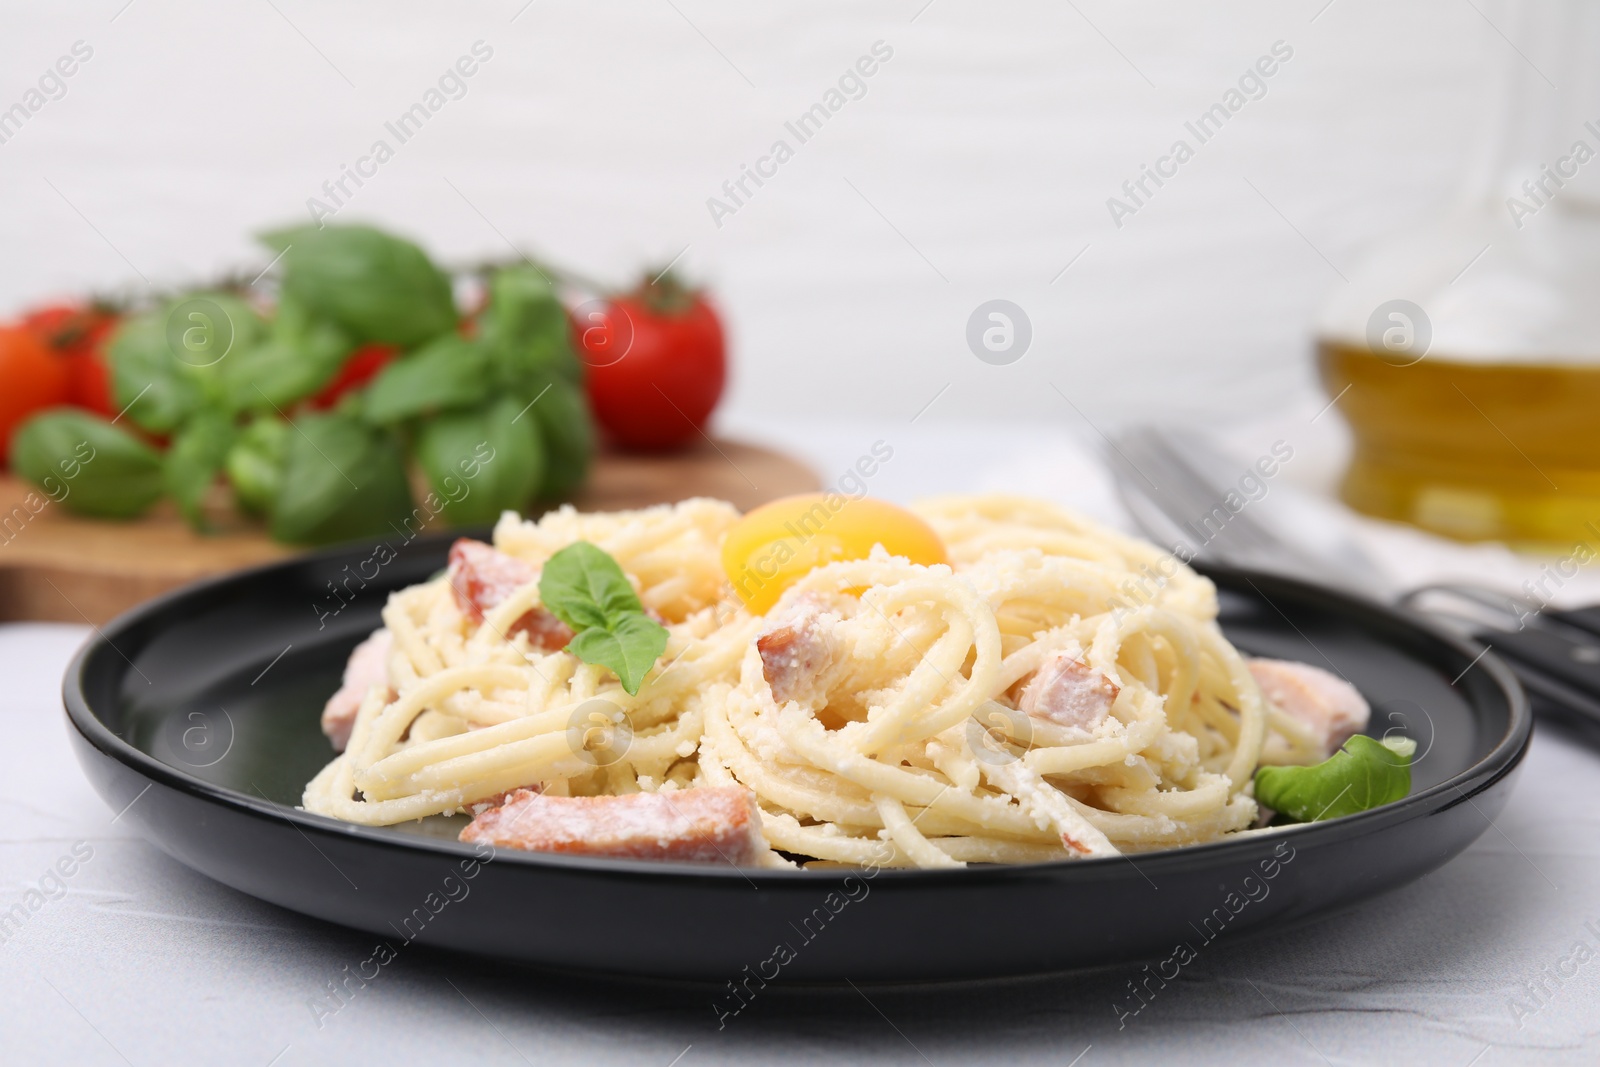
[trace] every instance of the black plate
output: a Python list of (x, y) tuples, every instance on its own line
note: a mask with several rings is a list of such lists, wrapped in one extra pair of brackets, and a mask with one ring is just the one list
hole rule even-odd
[(749, 872), (504, 852), (480, 866), (471, 848), (426, 827), (366, 828), (295, 810), (305, 782), (333, 755), (318, 728), (319, 712), (354, 644), (377, 626), (387, 593), (426, 579), (443, 564), (449, 538), (429, 538), (389, 551), (341, 548), (181, 589), (115, 620), (77, 655), (65, 678), (65, 701), (78, 758), (107, 803), (169, 855), (218, 881), (287, 908), (373, 933), (398, 949), (405, 940), (564, 967), (721, 981), (962, 978), (1075, 968), (1128, 960), (1163, 961), (1216, 937), (1283, 926), (1394, 889), (1442, 864), (1475, 840), (1502, 807), (1531, 734), (1528, 704), (1509, 671), (1491, 654), (1394, 610), (1284, 578), (1215, 569), (1227, 635), (1243, 650), (1334, 667), (1355, 682), (1375, 707), (1371, 733), (1403, 732), (1420, 743), (1411, 797), (1359, 815), (1262, 836), (1138, 856), (944, 872), (884, 871), (869, 879), (840, 872)]

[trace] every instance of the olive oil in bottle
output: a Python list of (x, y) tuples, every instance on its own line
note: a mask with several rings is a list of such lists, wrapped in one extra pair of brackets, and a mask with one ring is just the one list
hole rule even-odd
[(1354, 452), (1342, 486), (1343, 499), (1360, 511), (1464, 540), (1499, 539), (1519, 547), (1569, 551), (1579, 542), (1600, 543), (1600, 64), (1600, 5), (1589, 0), (1490, 0), (1495, 24), (1520, 46), (1512, 54), (1496, 36), (1484, 35), (1485, 48), (1507, 53), (1491, 94), (1477, 154), (1465, 169), (1460, 193), (1436, 217), (1384, 242), (1332, 294), (1317, 324), (1319, 370), (1323, 384), (1352, 430)]
[(1358, 345), (1323, 342), (1318, 353), (1321, 381), (1351, 427), (1355, 448), (1341, 488), (1346, 503), (1367, 514), (1405, 522), (1460, 540), (1497, 539), (1526, 547), (1570, 549), (1575, 542), (1600, 539), (1600, 474), (1600, 363), (1528, 363), (1461, 361), (1431, 354), (1412, 364)]

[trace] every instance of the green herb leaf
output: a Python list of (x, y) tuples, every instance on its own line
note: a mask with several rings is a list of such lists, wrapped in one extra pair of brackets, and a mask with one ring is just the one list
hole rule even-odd
[(153, 448), (108, 421), (78, 409), (57, 407), (35, 415), (18, 427), (11, 441), (12, 469), (57, 502), (77, 513), (106, 518), (132, 518), (144, 512), (163, 494), (162, 458)]
[(224, 404), (229, 411), (240, 412), (281, 411), (315, 392), (338, 371), (338, 363), (319, 363), (313, 356), (284, 340), (273, 338), (229, 357), (219, 367)]
[(274, 416), (264, 416), (251, 423), (235, 441), (226, 458), (225, 469), (237, 502), (244, 511), (257, 515), (265, 515), (281, 489), (290, 426)]
[(544, 447), (535, 417), (514, 398), (505, 397), (479, 410), (441, 414), (421, 425), (416, 438), (415, 454), (435, 494), (443, 501), (443, 513), (455, 525), (490, 524), (505, 510), (522, 510), (535, 495), (544, 472)]
[(133, 423), (158, 434), (171, 432), (193, 413), (208, 403), (226, 404), (225, 365), (258, 343), (263, 334), (263, 323), (250, 306), (229, 294), (201, 293), (178, 298), (159, 309), (124, 322), (112, 339), (107, 350), (116, 401)]
[(198, 531), (206, 527), (202, 507), (205, 494), (215, 482), (237, 434), (229, 416), (213, 410), (203, 410), (195, 415), (175, 437), (163, 463), (164, 482), (186, 520)]
[(367, 226), (308, 226), (264, 234), (260, 240), (283, 255), (282, 291), (313, 314), (328, 319), (348, 332), (355, 343), (372, 341), (411, 347), (452, 331), (458, 319), (449, 280), (416, 244)]
[(348, 334), (335, 324), (310, 312), (297, 299), (285, 296), (280, 303), (269, 336), (249, 344), (217, 364), (224, 406), (235, 412), (280, 412), (319, 390), (337, 374), (353, 347)]
[(1379, 741), (1364, 735), (1356, 735), (1328, 759), (1313, 766), (1271, 766), (1259, 768), (1255, 777), (1255, 797), (1260, 803), (1297, 821), (1306, 822), (1337, 818), (1399, 800), (1410, 794), (1410, 765), (1416, 742), (1398, 737)]
[(645, 676), (654, 665), (666, 647), (668, 636), (666, 629), (644, 614), (624, 616), (612, 629), (590, 628), (579, 632), (565, 649), (585, 662), (607, 667), (616, 673), (624, 688), (630, 695), (636, 695)]
[(547, 458), (543, 479), (537, 489), (537, 495), (550, 500), (567, 495), (585, 479), (594, 447), (592, 422), (581, 390), (582, 367), (572, 347), (569, 317), (545, 276), (531, 267), (511, 267), (498, 271), (491, 277), (489, 304), (479, 318), (479, 337), (489, 355), (491, 372), (498, 385), (534, 404), (530, 414), (537, 422)]
[(271, 533), (277, 540), (300, 543), (328, 543), (374, 536), (389, 531), (411, 515), (412, 505), (402, 452), (394, 435), (371, 428), (350, 417), (332, 414), (303, 417), (289, 429), (280, 493), (271, 508)]
[(368, 420), (379, 425), (389, 425), (432, 411), (474, 406), (485, 400), (494, 389), (487, 373), (487, 353), (481, 346), (467, 339), (451, 335), (438, 339), (421, 350), (389, 364), (374, 381), (367, 395), (365, 413)]
[(196, 378), (205, 379), (209, 370), (256, 344), (265, 335), (265, 325), (254, 309), (238, 297), (229, 293), (201, 292), (177, 298), (163, 308), (163, 328), (169, 354), (179, 365)]
[(118, 328), (107, 349), (115, 400), (130, 421), (150, 431), (164, 433), (173, 429), (202, 404), (204, 399), (200, 384), (171, 353), (167, 343), (165, 312), (153, 312), (126, 321)]
[(330, 320), (316, 314), (291, 295), (281, 293), (272, 326), (272, 336), (304, 352), (320, 366), (340, 367), (356, 346), (349, 333)]
[(629, 695), (636, 695), (645, 676), (665, 649), (668, 631), (644, 613), (643, 606), (617, 562), (607, 553), (588, 542), (578, 542), (555, 553), (543, 566), (539, 586), (542, 604), (577, 633), (567, 650), (586, 662), (612, 669)]
[(572, 348), (568, 314), (545, 275), (531, 267), (510, 267), (494, 273), (489, 284), (489, 303), (479, 318), (479, 335), (492, 355), (497, 376), (505, 387), (532, 397), (555, 374), (575, 384), (582, 381), (582, 366)]
[(617, 561), (603, 550), (589, 542), (577, 542), (558, 551), (544, 564), (540, 580), (541, 602), (574, 630), (590, 627), (608, 627), (625, 615), (644, 612), (642, 604)]
[(570, 494), (585, 480), (594, 452), (593, 424), (582, 389), (560, 378), (553, 378), (527, 398), (539, 397), (529, 411), (529, 417), (536, 417), (545, 448), (546, 462), (543, 480), (536, 495), (544, 499), (560, 499)]

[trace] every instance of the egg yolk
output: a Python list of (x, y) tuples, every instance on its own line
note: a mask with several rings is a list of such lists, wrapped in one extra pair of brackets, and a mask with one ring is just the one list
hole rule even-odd
[(939, 536), (925, 521), (903, 508), (871, 498), (854, 499), (838, 494), (813, 493), (781, 498), (748, 512), (728, 533), (722, 549), (723, 566), (738, 596), (751, 612), (764, 615), (787, 589), (813, 569), (836, 561), (866, 559), (877, 544), (891, 554), (925, 565), (948, 563), (948, 554)]

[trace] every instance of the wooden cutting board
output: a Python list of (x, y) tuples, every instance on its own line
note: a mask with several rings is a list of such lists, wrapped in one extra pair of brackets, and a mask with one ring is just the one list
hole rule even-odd
[[(144, 517), (131, 523), (80, 518), (51, 502), (34, 514), (22, 502), (34, 492), (34, 507), (45, 498), (29, 485), (0, 473), (0, 621), (32, 620), (101, 623), (150, 597), (197, 579), (293, 555), (301, 549), (272, 542), (259, 525), (240, 518), (212, 535), (195, 534), (167, 501)], [(745, 510), (777, 497), (820, 489), (818, 476), (799, 461), (770, 449), (719, 439), (686, 451), (658, 456), (602, 452), (576, 505), (583, 510), (625, 510), (702, 495), (726, 500)]]

